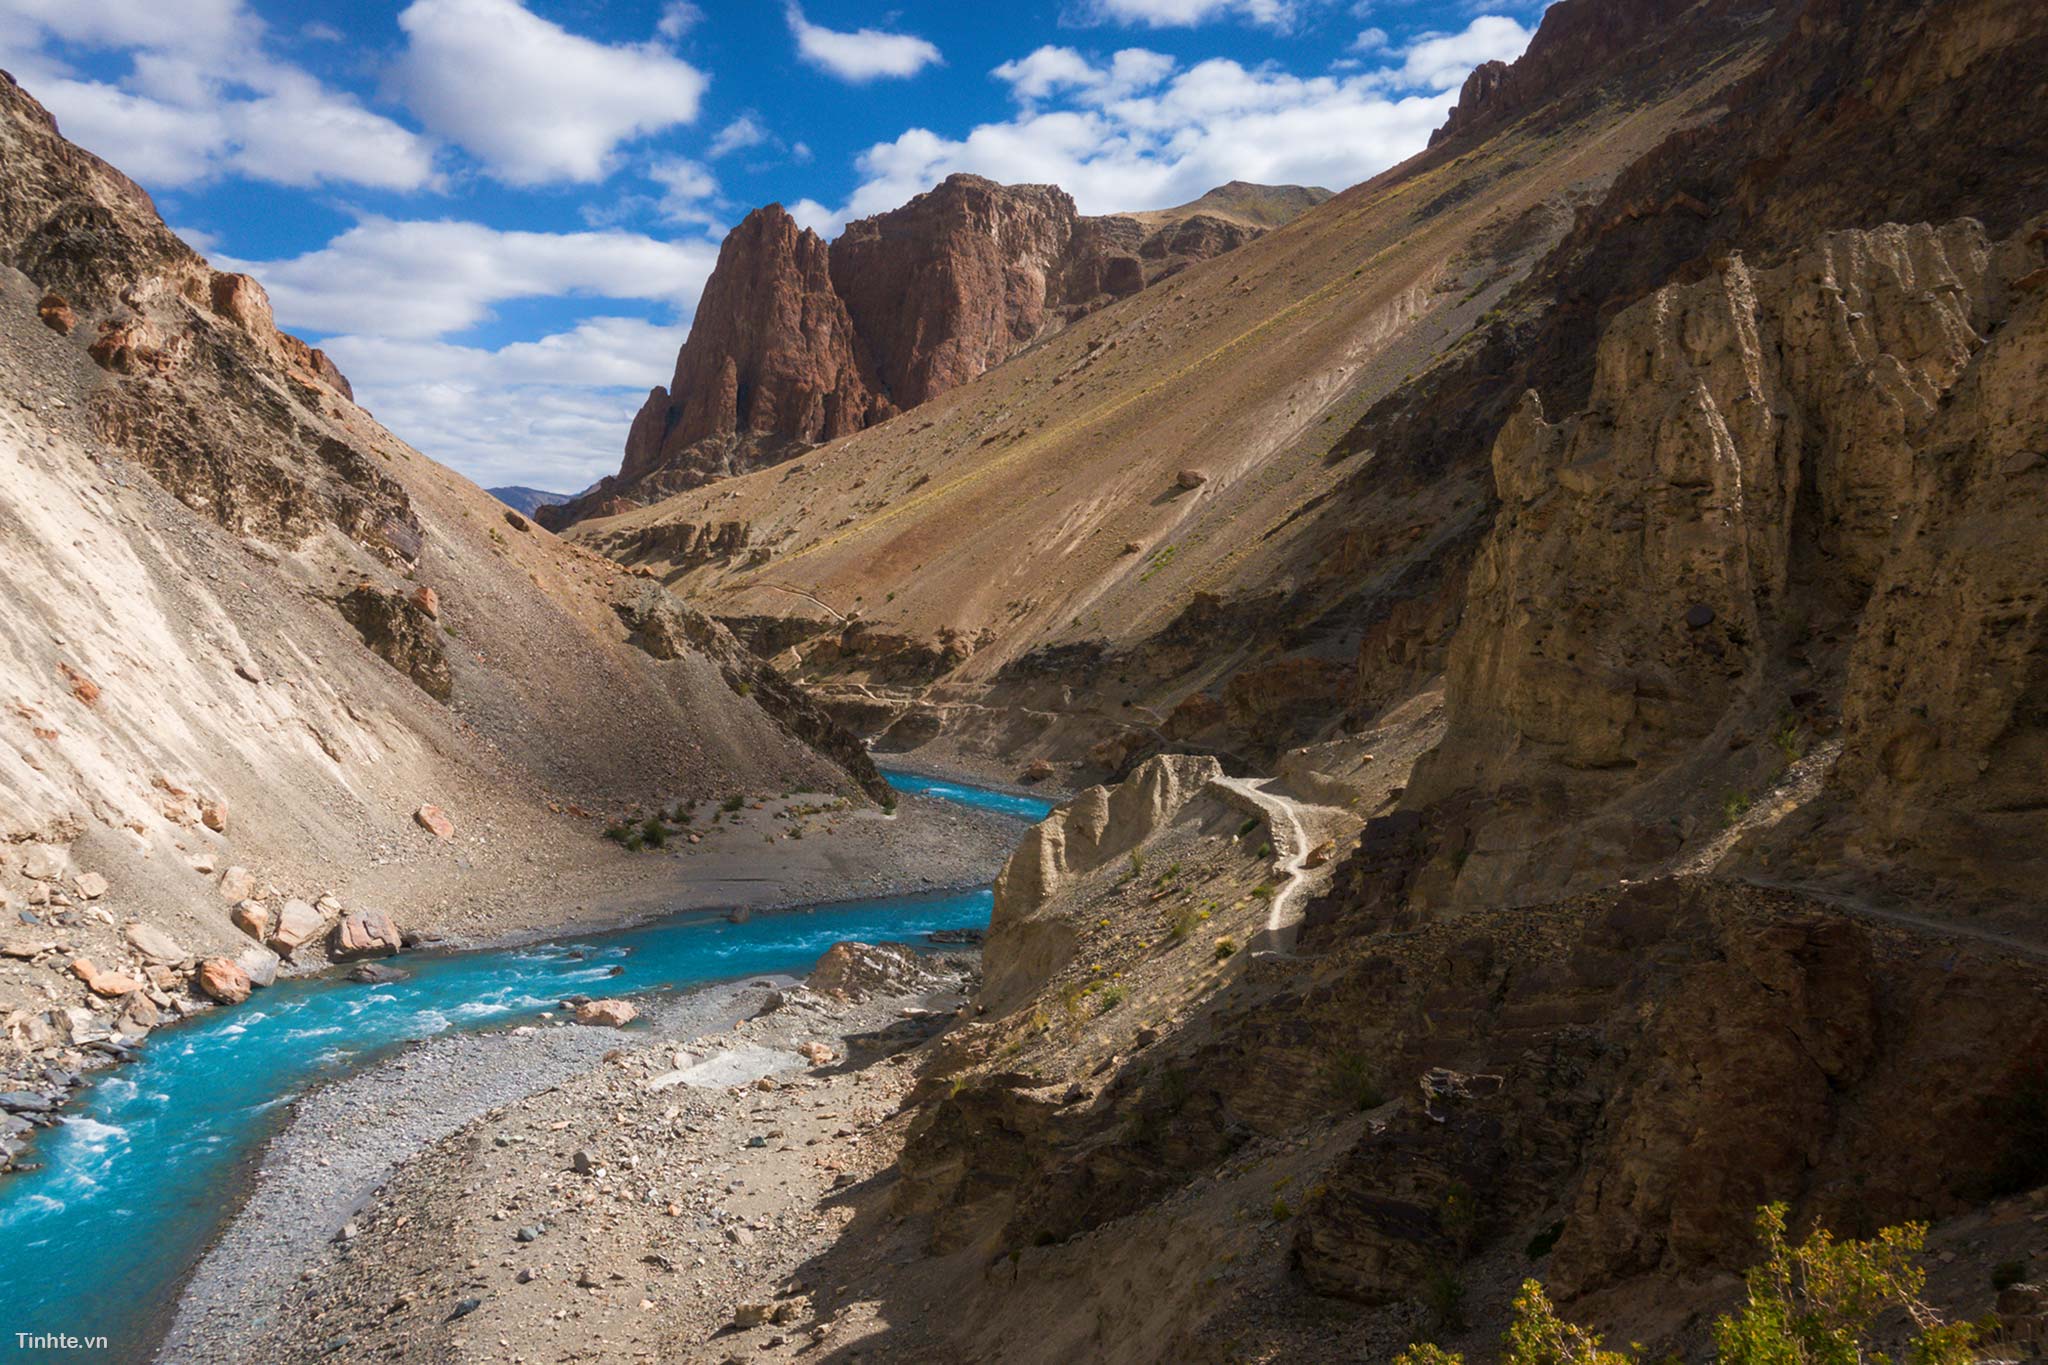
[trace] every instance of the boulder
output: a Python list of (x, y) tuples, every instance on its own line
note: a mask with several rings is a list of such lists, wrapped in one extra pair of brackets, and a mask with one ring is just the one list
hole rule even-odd
[(236, 905), (231, 912), (231, 920), (235, 927), (249, 937), (261, 942), (270, 937), (271, 919), (269, 910), (260, 903), (253, 900), (244, 900)]
[(303, 900), (291, 899), (285, 902), (279, 913), (275, 931), (267, 936), (272, 946), (282, 953), (289, 954), (305, 944), (318, 938), (325, 928), (326, 920), (320, 911)]
[(819, 960), (806, 982), (812, 991), (855, 1001), (874, 993), (900, 994), (935, 986), (939, 976), (922, 956), (905, 944), (844, 942), (834, 945)]
[(254, 987), (266, 988), (275, 983), (280, 965), (279, 955), (259, 944), (252, 944), (242, 950), (235, 960), (236, 965), (242, 970)]
[(256, 889), (255, 875), (248, 869), (235, 864), (221, 874), (218, 888), (221, 899), (232, 904), (252, 899)]
[(69, 864), (68, 854), (64, 849), (49, 845), (38, 844), (30, 846), (26, 852), (21, 869), (23, 875), (31, 880), (52, 881), (62, 878)]
[(86, 984), (87, 988), (95, 994), (108, 998), (117, 998), (133, 994), (141, 989), (141, 984), (132, 978), (119, 973), (101, 971), (88, 959), (82, 957), (73, 960), (69, 966), (73, 974)]
[(424, 804), (415, 812), (414, 818), (418, 824), (443, 842), (451, 842), (455, 834), (453, 823), (438, 805)]
[(1040, 782), (1051, 779), (1057, 773), (1054, 765), (1046, 758), (1038, 758), (1031, 761), (1022, 772), (1022, 780), (1029, 782)]
[(406, 979), (408, 972), (376, 962), (365, 962), (353, 968), (348, 974), (347, 979), (353, 982), (364, 984), (387, 984)]
[(402, 935), (389, 915), (379, 910), (360, 910), (344, 916), (335, 926), (331, 941), (331, 954), (338, 960), (375, 956), (396, 955), (403, 947)]
[(616, 999), (586, 1001), (575, 1006), (574, 1017), (579, 1024), (609, 1027), (623, 1027), (638, 1017), (639, 1011), (630, 1001)]
[(1176, 476), (1176, 485), (1183, 490), (1192, 490), (1198, 488), (1209, 481), (1209, 475), (1202, 471), (1190, 468), (1179, 470)]
[(825, 1066), (836, 1060), (836, 1055), (830, 1047), (821, 1042), (807, 1041), (799, 1046), (798, 1050), (812, 1066)]
[(248, 1000), (252, 990), (252, 984), (246, 972), (235, 961), (224, 958), (210, 958), (200, 964), (195, 979), (195, 987), (206, 997), (220, 1004), (238, 1004)]
[(103, 875), (95, 872), (87, 872), (80, 875), (75, 879), (74, 886), (80, 896), (87, 901), (96, 900), (105, 895), (109, 887), (107, 880)]
[(38, 316), (44, 325), (61, 334), (68, 334), (76, 325), (77, 317), (67, 300), (53, 290), (45, 293), (38, 305)]
[(154, 1028), (161, 1022), (162, 1012), (146, 993), (139, 990), (127, 997), (120, 1019), (122, 1029), (127, 1032), (142, 1033)]
[(228, 815), (223, 803), (216, 801), (207, 803), (202, 807), (201, 822), (206, 828), (216, 833), (224, 833)]
[(416, 588), (410, 598), (413, 605), (431, 619), (438, 619), (440, 610), (438, 594), (433, 588), (423, 585)]
[(151, 925), (138, 922), (126, 926), (125, 934), (130, 944), (145, 958), (160, 964), (170, 964), (184, 960), (185, 955), (181, 947), (170, 935)]

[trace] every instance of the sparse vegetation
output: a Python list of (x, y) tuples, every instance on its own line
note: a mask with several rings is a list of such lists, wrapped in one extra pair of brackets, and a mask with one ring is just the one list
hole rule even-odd
[(1326, 1069), (1326, 1082), (1332, 1094), (1343, 1107), (1360, 1112), (1378, 1107), (1385, 1099), (1375, 1070), (1366, 1056), (1357, 1050), (1347, 1050), (1337, 1054)]
[[(1842, 1241), (1821, 1229), (1796, 1248), (1786, 1241), (1786, 1206), (1774, 1203), (1758, 1211), (1757, 1226), (1764, 1259), (1747, 1273), (1747, 1301), (1737, 1312), (1720, 1317), (1713, 1326), (1716, 1365), (1879, 1365), (1892, 1359), (1873, 1346), (1873, 1330), (1886, 1315), (1903, 1314), (1914, 1332), (1905, 1357), (1913, 1365), (1965, 1365), (1974, 1360), (1975, 1326), (1948, 1322), (1920, 1298), (1927, 1277), (1917, 1261), (1925, 1241), (1925, 1225), (1915, 1223), (1887, 1229), (1867, 1241)], [(1604, 1348), (1599, 1337), (1560, 1318), (1539, 1281), (1523, 1283), (1502, 1349), (1502, 1365), (1635, 1365), (1635, 1356)], [(1396, 1358), (1396, 1365), (1463, 1365), (1462, 1357), (1430, 1344), (1417, 1344)], [(1454, 1299), (1435, 1275), (1425, 1287), (1425, 1301), (1439, 1321), (1446, 1301), (1461, 1308), (1462, 1290)]]
[(727, 797), (721, 804), (720, 809), (726, 813), (734, 813), (740, 811), (746, 802), (742, 794), (734, 794)]
[(1248, 817), (1239, 827), (1235, 837), (1242, 840), (1259, 828), (1261, 822), (1259, 817)]
[(1237, 945), (1233, 939), (1227, 936), (1217, 940), (1215, 947), (1215, 960), (1219, 962), (1227, 960), (1237, 952)]
[(1730, 791), (1724, 796), (1721, 809), (1724, 823), (1731, 826), (1739, 822), (1750, 809), (1753, 803), (1751, 796), (1744, 792)]
[(1099, 1012), (1106, 1014), (1121, 1006), (1127, 998), (1127, 989), (1120, 985), (1112, 985), (1102, 989), (1099, 994)]

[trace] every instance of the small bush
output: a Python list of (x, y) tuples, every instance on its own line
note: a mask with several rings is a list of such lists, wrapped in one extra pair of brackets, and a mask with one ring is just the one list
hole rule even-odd
[(1464, 1306), (1467, 1291), (1454, 1272), (1447, 1268), (1440, 1267), (1431, 1273), (1424, 1286), (1424, 1299), (1429, 1312), (1432, 1331), (1443, 1336), (1464, 1331), (1466, 1325)]
[(1384, 1102), (1384, 1096), (1374, 1069), (1366, 1056), (1359, 1051), (1347, 1050), (1334, 1057), (1326, 1070), (1326, 1083), (1338, 1102), (1346, 1108), (1359, 1112), (1375, 1108)]
[(1272, 858), (1274, 852), (1273, 847), (1269, 842), (1261, 844), (1257, 850), (1255, 856), (1263, 860), (1268, 860)]
[(1293, 1216), (1293, 1212), (1285, 1199), (1276, 1197), (1272, 1206), (1272, 1215), (1275, 1221), (1286, 1221)]
[(669, 832), (658, 816), (648, 818), (641, 827), (641, 841), (644, 846), (657, 849), (665, 846)]
[(1259, 817), (1253, 816), (1246, 819), (1237, 830), (1236, 837), (1242, 839), (1257, 830), (1261, 822)]
[(1215, 960), (1219, 962), (1227, 960), (1237, 952), (1237, 946), (1232, 938), (1225, 937), (1218, 940), (1215, 946)]
[(746, 802), (742, 794), (734, 794), (727, 797), (721, 804), (720, 809), (726, 813), (734, 813), (740, 811)]
[(1099, 997), (1099, 1012), (1106, 1014), (1121, 1006), (1127, 998), (1127, 989), (1120, 985), (1111, 985), (1101, 991)]
[(604, 830), (603, 837), (608, 840), (621, 845), (625, 845), (632, 831), (629, 826), (622, 824), (616, 824)]
[(1553, 1223), (1532, 1237), (1527, 1245), (1526, 1254), (1530, 1260), (1537, 1260), (1548, 1254), (1560, 1238), (1564, 1228), (1563, 1221)]
[(1170, 912), (1167, 921), (1167, 928), (1170, 939), (1176, 943), (1185, 941), (1201, 921), (1200, 915), (1188, 906), (1181, 906)]
[(1752, 807), (1752, 798), (1746, 793), (1731, 791), (1724, 796), (1721, 809), (1724, 823), (1731, 826), (1737, 823)]

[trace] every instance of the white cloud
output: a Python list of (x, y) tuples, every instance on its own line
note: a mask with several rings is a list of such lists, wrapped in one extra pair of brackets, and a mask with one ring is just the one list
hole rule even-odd
[(348, 376), (361, 402), (407, 441), (486, 486), (518, 484), (575, 492), (616, 469), (626, 428), (650, 387), (668, 380), (686, 328), (634, 318), (600, 316), (584, 319), (567, 331), (493, 349), (432, 340), (348, 334), (328, 338), (321, 345)]
[(1410, 87), (1444, 90), (1457, 88), (1473, 68), (1488, 60), (1511, 60), (1525, 49), (1533, 33), (1514, 20), (1500, 15), (1485, 15), (1474, 19), (1463, 32), (1452, 34), (1432, 34), (1415, 41), (1405, 50), (1405, 61), (1398, 74), (1399, 82)]
[(1171, 56), (1137, 47), (1116, 52), (1107, 66), (1098, 66), (1073, 48), (1045, 45), (1025, 57), (1000, 64), (991, 74), (1011, 86), (1013, 95), (1021, 101), (1037, 101), (1065, 91), (1094, 104), (1105, 103), (1156, 85), (1172, 73), (1175, 63)]
[[(59, 119), (67, 136), (141, 179), (161, 187), (185, 186), (230, 173), (298, 187), (337, 182), (408, 191), (435, 184), (433, 147), (415, 133), (364, 107), (351, 95), (328, 88), (302, 69), (269, 57), (263, 49), (264, 25), (237, 0), (108, 0), (88, 5), (59, 0), (0, 0), (0, 21), (10, 32), (10, 63)], [(131, 73), (119, 83), (80, 78), (42, 48), (52, 42), (129, 52)]]
[(1388, 51), (1392, 45), (1389, 35), (1383, 28), (1372, 27), (1361, 31), (1351, 45), (1350, 51), (1368, 54), (1376, 54)]
[(736, 151), (761, 145), (770, 141), (771, 136), (751, 114), (743, 114), (730, 122), (715, 135), (708, 149), (708, 155), (715, 159)]
[(528, 11), (514, 0), (415, 0), (398, 18), (409, 42), (395, 69), (396, 85), (423, 124), (479, 156), (497, 177), (513, 185), (599, 181), (611, 173), (616, 148), (625, 141), (695, 120), (708, 78), (660, 44), (605, 45), (572, 33)]
[(493, 305), (513, 300), (571, 295), (658, 301), (688, 312), (716, 260), (717, 245), (707, 240), (666, 241), (623, 231), (556, 233), (505, 231), (463, 221), (402, 221), (369, 217), (312, 253), (264, 263), (219, 257), (221, 266), (254, 274), (266, 284), (281, 325), (323, 334), (341, 333), (423, 340), (462, 331), (489, 319)]
[(676, 157), (659, 160), (649, 168), (648, 177), (663, 189), (657, 210), (665, 220), (673, 223), (710, 225), (716, 221), (711, 210), (718, 193), (717, 180), (704, 165), (686, 158)]
[(1292, 0), (1094, 0), (1088, 11), (1097, 21), (1141, 25), (1154, 28), (1191, 27), (1231, 16), (1239, 16), (1254, 24), (1283, 29), (1290, 28), (1298, 14), (1298, 5)]
[(1133, 48), (1102, 64), (1066, 48), (1046, 47), (994, 70), (1024, 105), (1012, 120), (979, 125), (957, 139), (918, 127), (868, 149), (856, 162), (864, 178), (839, 218), (859, 217), (891, 209), (954, 171), (975, 172), (1003, 182), (1051, 182), (1069, 190), (1085, 213), (1141, 210), (1184, 202), (1227, 180), (1314, 184), (1340, 189), (1369, 177), (1421, 149), (1446, 116), (1465, 73), (1480, 60), (1517, 56), (1531, 35), (1512, 20), (1483, 16), (1458, 35), (1433, 35), (1387, 58), (1383, 69), (1310, 77), (1215, 58), (1176, 73), (1157, 55)]
[(681, 38), (703, 20), (704, 16), (701, 8), (687, 0), (670, 0), (657, 23), (657, 33), (663, 38), (674, 40)]
[(792, 2), (786, 8), (786, 17), (802, 58), (844, 80), (860, 83), (883, 77), (899, 78), (912, 76), (927, 66), (943, 61), (938, 47), (917, 36), (864, 28), (854, 32), (836, 31), (808, 22), (800, 6)]
[(808, 228), (828, 239), (835, 238), (845, 226), (846, 214), (835, 211), (813, 199), (804, 198), (786, 206), (791, 218), (801, 227)]

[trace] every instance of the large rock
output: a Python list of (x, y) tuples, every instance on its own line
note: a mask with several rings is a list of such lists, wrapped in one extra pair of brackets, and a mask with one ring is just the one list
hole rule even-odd
[(243, 949), (235, 960), (236, 965), (244, 972), (253, 986), (266, 989), (276, 981), (280, 965), (279, 955), (259, 944), (251, 944)]
[(452, 822), (438, 805), (424, 804), (415, 813), (415, 820), (420, 826), (442, 842), (451, 842), (455, 835), (455, 828)]
[(267, 936), (271, 945), (287, 955), (319, 937), (326, 927), (326, 917), (311, 904), (299, 899), (290, 899), (285, 902), (279, 913), (275, 930)]
[(338, 610), (356, 629), (367, 647), (431, 696), (444, 702), (453, 694), (453, 676), (435, 619), (404, 594), (383, 589), (370, 582), (361, 582), (338, 600)]
[(814, 992), (857, 1001), (873, 994), (902, 994), (930, 988), (940, 979), (923, 956), (905, 944), (845, 942), (834, 945), (821, 957), (806, 982)]
[(126, 926), (125, 935), (130, 943), (142, 956), (157, 964), (173, 964), (184, 960), (185, 954), (181, 946), (166, 932), (148, 924), (138, 922)]
[(630, 1001), (614, 999), (584, 1001), (575, 1007), (574, 1016), (577, 1022), (584, 1025), (610, 1027), (623, 1027), (638, 1017), (639, 1011)]
[(218, 891), (222, 900), (231, 904), (239, 903), (251, 899), (256, 891), (255, 875), (248, 868), (232, 865), (222, 873), (218, 885)]
[(363, 957), (396, 955), (403, 947), (401, 935), (391, 916), (380, 910), (359, 910), (345, 915), (336, 925), (331, 938), (331, 954), (337, 961)]
[(238, 1004), (248, 1000), (252, 990), (252, 984), (248, 975), (234, 960), (223, 958), (209, 958), (200, 964), (195, 980), (195, 987), (209, 999), (221, 1004)]

